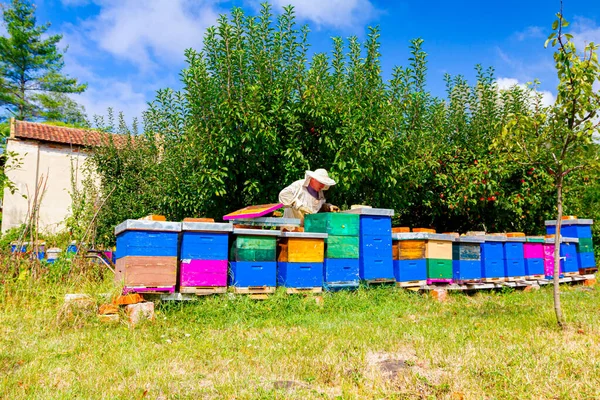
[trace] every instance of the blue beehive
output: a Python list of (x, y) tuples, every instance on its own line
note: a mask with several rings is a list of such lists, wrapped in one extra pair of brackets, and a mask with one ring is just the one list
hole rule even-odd
[(481, 260), (453, 260), (453, 280), (459, 281), (472, 280), (480, 280), (482, 277), (482, 269)]
[(359, 271), (361, 278), (366, 280), (385, 279), (394, 279), (392, 259), (392, 239), (391, 234), (381, 236), (361, 235), (359, 243)]
[(393, 260), (394, 270), (394, 274), (397, 281), (400, 282), (425, 281), (427, 278), (427, 263), (426, 259), (407, 259), (403, 260)]
[(512, 278), (516, 277), (523, 278), (526, 276), (524, 252), (524, 244), (527, 238), (523, 237), (507, 237), (504, 246), (504, 265), (505, 269), (504, 274), (507, 278)]
[(504, 259), (504, 250), (503, 245), (506, 240), (506, 238), (499, 236), (485, 236), (485, 242), (481, 244), (481, 255), (482, 259), (491, 259), (500, 260)]
[(504, 244), (506, 241), (506, 237), (497, 235), (485, 235), (484, 238), (485, 242), (481, 244), (482, 270), (482, 278), (485, 279), (496, 280), (505, 278)]
[(580, 268), (595, 268), (596, 264), (594, 254), (593, 252), (589, 252), (585, 253), (579, 253), (577, 254), (578, 258), (578, 261)]
[(246, 288), (249, 287), (275, 287), (277, 282), (276, 276), (277, 274), (277, 262), (273, 261), (235, 261), (230, 263), (229, 285), (236, 287)]
[(457, 281), (467, 281), (480, 280), (482, 277), (481, 248), (484, 242), (484, 236), (458, 236), (453, 244), (453, 279)]
[(358, 286), (359, 280), (359, 259), (332, 259), (326, 258), (324, 264), (324, 286), (329, 287), (335, 286), (338, 287), (343, 286), (354, 287)]
[[(229, 233), (224, 233), (197, 231), (191, 231), (191, 227), (186, 229), (186, 224), (193, 224), (191, 223), (184, 223), (181, 244), (181, 259), (212, 260), (227, 260), (229, 248)], [(230, 224), (221, 224), (225, 226)]]
[(394, 210), (388, 209), (366, 208), (355, 209), (344, 212), (360, 215), (359, 246), (359, 273), (361, 279), (369, 281), (380, 281), (395, 280), (392, 255), (391, 218), (394, 214)]
[(544, 271), (544, 258), (526, 258), (525, 261), (525, 274), (527, 277), (536, 276), (543, 276), (545, 272)]
[[(564, 238), (575, 238), (579, 239), (579, 245), (577, 249), (577, 263), (579, 269), (583, 269), (596, 268), (596, 264), (592, 244), (592, 232), (591, 227), (594, 221), (590, 219), (566, 219), (561, 221), (561, 236)], [(556, 220), (545, 221), (547, 234), (556, 234)], [(561, 266), (568, 268), (563, 271), (566, 273), (572, 273), (575, 271), (568, 271), (574, 267), (574, 262), (570, 258), (566, 256), (565, 262), (561, 261)], [(563, 247), (561, 244), (561, 254), (563, 251)], [(584, 271), (578, 271), (581, 273), (587, 273)], [(587, 242), (584, 246), (583, 242)]]
[(323, 263), (315, 262), (279, 262), (277, 268), (277, 285), (292, 288), (315, 288), (323, 286)]
[(577, 254), (577, 244), (578, 239), (574, 238), (563, 238), (563, 242), (560, 244), (561, 270), (566, 274), (579, 274), (579, 264)]
[[(592, 238), (592, 234), (591, 227), (594, 221), (590, 219), (566, 219), (561, 222), (561, 237), (582, 238)], [(545, 220), (546, 232), (549, 236), (550, 235), (556, 234), (556, 220)]]
[[(178, 249), (178, 242), (179, 232), (173, 231), (134, 230), (126, 230), (116, 236), (116, 259), (128, 256), (162, 256), (177, 257)], [(139, 224), (143, 222), (147, 223), (150, 221), (137, 221)]]

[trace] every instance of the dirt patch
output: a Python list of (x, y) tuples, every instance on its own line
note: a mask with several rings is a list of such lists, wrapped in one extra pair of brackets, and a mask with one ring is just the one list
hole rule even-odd
[(291, 390), (303, 388), (309, 388), (307, 387), (309, 386), (304, 383), (296, 381), (283, 380), (281, 381), (275, 381), (273, 384), (274, 389)]
[(373, 380), (381, 379), (392, 382), (396, 381), (401, 378), (404, 380), (424, 380), (431, 385), (437, 385), (441, 383), (444, 377), (445, 372), (438, 368), (434, 368), (430, 366), (424, 361), (417, 359), (416, 352), (412, 349), (405, 349), (392, 353), (380, 352), (368, 352), (365, 357), (366, 365), (365, 376)]

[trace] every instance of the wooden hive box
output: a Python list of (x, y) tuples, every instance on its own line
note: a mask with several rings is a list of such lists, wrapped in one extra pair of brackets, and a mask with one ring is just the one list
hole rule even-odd
[(452, 260), (452, 241), (432, 240), (428, 240), (426, 244), (426, 248), (425, 255), (426, 258), (437, 259)]
[(151, 256), (125, 256), (116, 260), (115, 279), (116, 283), (123, 283), (128, 287), (162, 287), (175, 286), (177, 278), (177, 257)]
[(425, 259), (426, 249), (426, 240), (402, 240), (398, 242), (398, 259), (402, 260)]
[(150, 288), (155, 287), (175, 287), (177, 279), (177, 257), (179, 245), (179, 233), (181, 229), (181, 223), (146, 220), (127, 220), (115, 227), (115, 233), (117, 240), (116, 259), (115, 282), (124, 283), (126, 287)]
[(280, 249), (277, 260), (280, 262), (301, 262), (299, 263), (323, 262), (325, 257), (325, 240), (328, 235), (321, 233), (297, 232), (282, 232), (278, 244)]

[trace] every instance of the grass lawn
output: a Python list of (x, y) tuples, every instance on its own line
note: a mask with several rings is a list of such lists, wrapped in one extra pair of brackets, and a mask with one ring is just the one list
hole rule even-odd
[(389, 287), (325, 294), (321, 305), (313, 297), (291, 296), (278, 292), (266, 301), (255, 301), (243, 296), (202, 297), (199, 301), (157, 304), (156, 320), (130, 328), (126, 323), (106, 324), (83, 314), (68, 318), (60, 317), (65, 293), (103, 293), (111, 290), (110, 284), (87, 284), (81, 287), (40, 282), (19, 282), (0, 285), (0, 399), (73, 398), (164, 399), (229, 398), (331, 398), (352, 399), (356, 398), (545, 399), (600, 398), (600, 291), (596, 288), (563, 285), (562, 302), (570, 328), (560, 332), (555, 323), (550, 286), (537, 291), (482, 292), (474, 295), (452, 294), (445, 304), (416, 293)]

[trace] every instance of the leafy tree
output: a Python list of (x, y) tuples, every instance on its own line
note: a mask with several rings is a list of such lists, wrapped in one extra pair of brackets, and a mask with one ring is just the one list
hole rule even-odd
[(62, 35), (51, 35), (43, 38), (51, 24), (37, 25), (34, 6), (28, 0), (12, 0), (10, 6), (3, 6), (3, 20), (7, 30), (8, 37), (0, 37), (0, 69), (1, 77), (0, 102), (5, 104), (9, 113), (19, 120), (29, 119), (40, 116), (41, 108), (37, 94), (42, 93), (81, 93), (86, 89), (86, 85), (78, 83), (77, 79), (69, 77), (61, 73), (64, 64), (63, 55), (57, 47), (57, 43), (61, 40)]
[[(538, 233), (553, 207), (548, 195), (553, 188), (549, 173), (533, 161), (512, 164), (498, 158), (493, 145), (512, 115), (520, 112), (532, 117), (539, 99), (528, 90), (517, 87), (499, 91), (492, 69), (477, 68), (477, 81), (471, 85), (461, 76), (446, 76), (447, 98), (439, 99), (427, 91), (427, 57), (420, 39), (411, 40), (408, 66), (394, 68), (392, 79), (387, 82), (381, 76), (379, 30), (371, 27), (366, 40), (333, 38), (332, 52), (309, 55), (308, 26), (297, 27), (292, 6), (274, 18), (267, 3), (258, 16), (247, 16), (238, 8), (207, 30), (202, 51), (186, 50), (187, 67), (182, 71), (183, 90), (177, 92), (170, 89), (159, 90), (145, 116), (142, 135), (132, 136), (131, 145), (104, 147), (93, 156), (102, 181), (102, 197), (112, 194), (98, 216), (98, 235), (111, 241), (113, 227), (127, 218), (137, 218), (149, 213), (160, 213), (175, 221), (190, 216), (218, 217), (246, 205), (275, 202), (280, 189), (304, 175), (304, 170), (325, 167), (338, 182), (327, 195), (330, 201), (344, 207), (359, 203), (397, 210), (397, 223), (415, 226), (432, 226), (443, 231), (464, 231), (476, 228), (492, 231), (519, 230)], [(108, 129), (128, 133), (127, 126)]]
[(559, 268), (560, 234), (564, 203), (563, 192), (568, 177), (586, 170), (598, 171), (598, 150), (593, 141), (593, 136), (599, 132), (600, 122), (595, 118), (600, 107), (600, 93), (594, 90), (594, 86), (600, 79), (600, 67), (597, 54), (598, 47), (593, 43), (587, 44), (582, 53), (578, 53), (571, 35), (562, 31), (570, 24), (562, 17), (562, 9), (553, 24), (553, 32), (545, 43), (556, 47), (554, 58), (559, 81), (556, 103), (548, 108), (538, 106), (533, 115), (514, 113), (505, 130), (501, 140), (502, 146), (509, 152), (520, 157), (526, 157), (545, 167), (552, 180), (556, 193), (556, 229), (554, 263), (554, 305), (557, 321), (560, 327), (564, 327), (565, 323), (560, 303), (559, 278)]
[(39, 116), (47, 121), (62, 122), (71, 126), (82, 127), (87, 125), (87, 119), (84, 107), (73, 100), (63, 93), (40, 93), (34, 97), (40, 106), (40, 111)]

